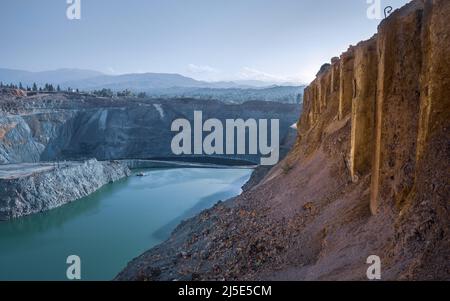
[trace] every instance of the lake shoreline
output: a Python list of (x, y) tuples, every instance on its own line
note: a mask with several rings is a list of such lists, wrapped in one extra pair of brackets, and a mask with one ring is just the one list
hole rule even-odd
[(133, 159), (102, 161), (91, 159), (84, 161), (50, 162), (13, 164), (0, 165), (0, 193), (2, 197), (0, 201), (0, 222), (3, 221), (53, 209), (68, 203), (76, 201), (93, 193), (105, 185), (132, 175), (131, 170), (140, 169), (167, 168), (200, 168), (223, 169), (254, 169), (258, 166), (242, 160), (225, 160), (221, 158), (204, 160), (181, 161), (171, 158), (163, 158), (159, 159)]
[[(68, 203), (55, 209), (0, 223), (0, 245), (5, 246), (0, 249), (0, 280), (66, 280), (66, 258), (70, 255), (80, 256), (82, 263), (82, 280), (110, 280), (126, 265), (128, 261), (148, 249), (165, 241), (180, 223), (213, 206), (218, 202), (240, 194), (242, 185), (249, 179), (252, 170), (240, 169), (187, 168), (173, 169), (155, 168), (144, 169), (145, 175), (141, 177), (135, 176), (140, 170), (133, 171), (131, 176), (104, 186), (94, 193), (75, 202)], [(36, 258), (41, 260), (34, 262)]]
[(111, 183), (131, 175), (130, 169), (122, 163), (115, 161), (98, 161), (94, 159), (79, 162), (73, 161), (69, 162), (47, 163), (28, 163), (0, 165), (0, 221), (12, 219), (53, 209), (88, 196), (102, 187), (106, 184)]
[(164, 158), (166, 159), (132, 159), (116, 160), (128, 166), (129, 169), (158, 168), (207, 168), (234, 169), (255, 169), (258, 165), (251, 162), (247, 162), (234, 160), (230, 159), (228, 165), (227, 162), (228, 161), (221, 158), (215, 161), (214, 159), (209, 162), (199, 162), (194, 160), (190, 161), (182, 161), (175, 159)]

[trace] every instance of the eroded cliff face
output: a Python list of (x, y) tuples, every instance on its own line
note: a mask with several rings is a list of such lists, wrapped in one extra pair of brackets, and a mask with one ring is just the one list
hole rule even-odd
[[(175, 119), (186, 118), (193, 124), (195, 110), (203, 112), (203, 120), (214, 118), (221, 120), (225, 123), (225, 119), (280, 119), (280, 140), (284, 137), (296, 121), (300, 111), (300, 105), (294, 105), (255, 101), (242, 104), (227, 104), (211, 100), (207, 101), (188, 99), (143, 100), (98, 98), (91, 96), (66, 95), (62, 93), (57, 94), (26, 96), (11, 98), (3, 97), (0, 90), (0, 143), (0, 164), (11, 163), (68, 160), (80, 160), (90, 158), (101, 160), (132, 159), (142, 159), (154, 157), (174, 157), (171, 147), (171, 142), (176, 133), (171, 131), (171, 124)], [(259, 163), (260, 155), (235, 155), (233, 159), (242, 159)], [(222, 157), (231, 158), (227, 155)]]
[[(441, 0), (416, 0), (397, 11), (380, 25), (378, 34), (368, 41), (362, 42), (341, 55), (339, 62), (334, 61), (332, 66), (339, 65), (339, 74), (334, 67), (321, 74), (308, 88), (309, 93), (305, 93), (305, 112), (299, 124), (300, 148), (305, 156), (322, 148), (329, 134), (324, 128), (336, 127), (340, 119), (350, 128), (348, 144), (341, 149), (350, 178), (357, 183), (371, 178), (368, 187), (370, 198), (357, 200), (369, 207), (373, 215), (390, 215), (397, 234), (391, 239), (397, 239), (395, 250), (400, 252), (400, 245), (407, 249), (414, 240), (415, 252), (420, 253), (415, 257), (428, 256), (419, 252), (431, 246), (449, 245), (449, 174), (450, 70), (450, 27), (448, 20), (450, 13), (450, 2)], [(335, 87), (336, 76), (339, 82), (339, 101), (336, 106), (337, 95), (329, 95), (327, 100), (323, 100), (323, 86)], [(449, 270), (448, 263), (444, 268), (448, 278)], [(426, 264), (422, 261), (416, 265)]]
[(449, 180), (450, 46), (450, 0), (415, 0), (394, 13), (380, 24), (378, 34), (368, 40), (360, 43), (322, 67), (316, 78), (305, 91), (303, 113), (298, 125), (298, 141), (286, 159), (271, 170), (262, 182), (232, 201), (221, 203), (179, 226), (168, 241), (133, 260), (116, 279), (153, 280), (193, 279), (332, 280), (367, 280), (367, 257), (378, 254), (382, 264), (382, 280), (411, 280), (450, 279), (450, 228)]
[(6, 220), (44, 211), (52, 209), (86, 196), (97, 190), (106, 184), (114, 182), (130, 175), (131, 173), (127, 166), (119, 162), (100, 162), (93, 159), (88, 161), (80, 162), (29, 164), (18, 164), (4, 165), (0, 167), (0, 221)]
[[(351, 48), (332, 64), (339, 65), (339, 72), (333, 67), (322, 73), (318, 77), (306, 90), (304, 114), (299, 124), (299, 133), (301, 141), (308, 145), (309, 136), (326, 135), (322, 128), (338, 120), (348, 119), (351, 128), (349, 152), (346, 157), (351, 178), (355, 181), (370, 173), (372, 177), (370, 207), (374, 215), (385, 200), (392, 200), (397, 204), (403, 203), (412, 191), (418, 175), (417, 166), (428, 163), (423, 160), (426, 151), (434, 151), (429, 148), (431, 136), (439, 135), (448, 139), (450, 95), (449, 79), (450, 75), (450, 55), (448, 50), (450, 46), (449, 27), (445, 23), (449, 15), (449, 2), (438, 1), (414, 1), (395, 13), (380, 25), (378, 34), (371, 39)], [(320, 139), (313, 144), (313, 148), (319, 148), (322, 144)], [(338, 77), (340, 83), (338, 91), (334, 90)], [(336, 104), (337, 95), (332, 94), (338, 94), (339, 100), (336, 112)]]

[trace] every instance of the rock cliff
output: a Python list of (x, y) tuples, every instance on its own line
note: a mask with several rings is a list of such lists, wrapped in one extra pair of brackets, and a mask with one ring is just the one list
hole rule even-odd
[[(3, 113), (3, 118), (0, 114), (0, 163), (14, 163), (65, 160), (80, 160), (91, 158), (102, 160), (131, 159), (146, 159), (156, 157), (172, 157), (171, 140), (176, 134), (170, 130), (173, 120), (180, 118), (188, 119), (193, 125), (194, 110), (203, 111), (203, 119), (216, 118), (223, 121), (227, 119), (280, 119), (280, 139), (286, 135), (293, 124), (297, 121), (300, 110), (300, 105), (283, 104), (257, 101), (240, 104), (225, 104), (219, 101), (186, 99), (154, 99), (150, 100), (130, 99), (116, 99), (100, 98), (87, 95), (67, 95), (62, 94), (36, 95), (25, 97), (8, 98), (0, 95), (0, 108)], [(242, 159), (258, 163), (260, 155), (235, 155), (233, 159)]]
[(104, 185), (113, 182), (130, 175), (129, 169), (124, 165), (118, 162), (99, 162), (96, 160), (89, 160), (84, 162), (51, 163), (33, 164), (12, 164), (0, 166), (0, 221), (49, 210), (86, 196), (100, 188)]
[(381, 23), (377, 34), (369, 40), (360, 43), (322, 67), (316, 78), (305, 91), (302, 117), (298, 124), (298, 140), (291, 153), (258, 184), (235, 199), (222, 203), (181, 224), (167, 241), (133, 260), (118, 276), (117, 280), (235, 280), (366, 280), (367, 258), (371, 255), (379, 255), (382, 265), (382, 280), (450, 280), (450, 187), (449, 183), (450, 61), (450, 0), (415, 0), (393, 13)]
[[(350, 150), (346, 157), (350, 174), (355, 182), (368, 174), (372, 175), (370, 205), (372, 213), (376, 214), (380, 205), (387, 199), (393, 199), (397, 205), (408, 201), (408, 197), (414, 191), (422, 166), (431, 163), (423, 158), (427, 152), (434, 152), (438, 150), (429, 146), (433, 138), (438, 137), (448, 138), (450, 80), (448, 71), (450, 56), (446, 49), (450, 45), (449, 26), (444, 24), (449, 3), (443, 1), (414, 1), (398, 11), (380, 25), (378, 34), (371, 39), (351, 48), (332, 64), (337, 66), (321, 73), (318, 77), (307, 89), (305, 97), (305, 113), (299, 124), (300, 141), (307, 141), (309, 136), (324, 135), (323, 127), (331, 125), (335, 120), (343, 120), (347, 118), (351, 129), (350, 136)], [(316, 149), (321, 146), (321, 138), (315, 143), (308, 143), (308, 147)], [(335, 79), (340, 81), (339, 89), (335, 89)]]

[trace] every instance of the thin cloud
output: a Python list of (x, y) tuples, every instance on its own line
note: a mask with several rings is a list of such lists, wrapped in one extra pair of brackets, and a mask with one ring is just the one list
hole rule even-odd
[(294, 76), (282, 76), (273, 74), (256, 69), (248, 67), (243, 67), (238, 74), (239, 79), (244, 80), (255, 80), (269, 82), (299, 82), (301, 81), (300, 77)]
[(207, 65), (203, 65), (189, 64), (187, 67), (187, 73), (192, 77), (199, 80), (212, 81), (217, 81), (221, 78), (222, 74), (221, 70), (218, 69)]
[(220, 73), (220, 70), (217, 69), (210, 66), (204, 65), (200, 66), (200, 65), (193, 64), (189, 64), (188, 66), (188, 70), (190, 73), (201, 74), (209, 73), (213, 73), (215, 74)]
[(108, 74), (114, 75), (118, 74), (116, 70), (112, 67), (108, 67), (106, 71), (107, 71)]

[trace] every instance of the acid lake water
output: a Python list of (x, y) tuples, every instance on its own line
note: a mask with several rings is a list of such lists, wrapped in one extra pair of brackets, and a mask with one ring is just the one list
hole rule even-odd
[(105, 186), (90, 196), (55, 209), (42, 213), (0, 223), (0, 280), (66, 280), (66, 271), (69, 266), (66, 262), (68, 255), (78, 255), (81, 260), (81, 280), (112, 280), (129, 261), (143, 252), (167, 239), (180, 221), (193, 216), (204, 209), (211, 207), (220, 200), (224, 200), (239, 194), (242, 186), (249, 178), (251, 173), (251, 169), (226, 169), (182, 168), (180, 169), (169, 169), (147, 170), (144, 177), (133, 176)]

